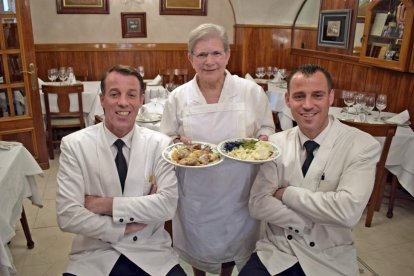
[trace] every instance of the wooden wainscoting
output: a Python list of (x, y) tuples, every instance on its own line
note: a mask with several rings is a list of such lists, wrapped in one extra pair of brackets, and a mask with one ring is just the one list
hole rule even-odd
[[(174, 68), (187, 68), (189, 73), (189, 79), (193, 78), (195, 73), (187, 57), (187, 44), (171, 44), (149, 43), (144, 44), (132, 43), (109, 44), (107, 43), (98, 43), (96, 44), (41, 44), (35, 45), (38, 70), (38, 75), (42, 80), (47, 80), (47, 71), (49, 68), (63, 66), (73, 66), (76, 75), (76, 70), (83, 71), (88, 70), (88, 80), (100, 80), (103, 74), (107, 69), (116, 64), (123, 64), (135, 67), (144, 66), (145, 72), (144, 78), (149, 79), (153, 78), (158, 74), (159, 69)], [(237, 61), (231, 60), (228, 67), (232, 72), (237, 71), (236, 65)]]

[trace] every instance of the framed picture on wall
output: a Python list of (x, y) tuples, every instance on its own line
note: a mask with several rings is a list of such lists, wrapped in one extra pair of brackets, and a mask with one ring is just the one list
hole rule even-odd
[(207, 0), (160, 0), (160, 15), (190, 15), (207, 16)]
[(57, 10), (57, 14), (109, 14), (109, 0), (56, 0)]
[(137, 13), (127, 12), (125, 13), (121, 13), (122, 35), (123, 38), (128, 38), (147, 37), (146, 22), (146, 13)]
[(345, 10), (325, 10), (320, 12), (319, 20), (318, 37), (318, 46), (331, 47), (348, 49), (349, 33), (351, 18), (352, 9)]

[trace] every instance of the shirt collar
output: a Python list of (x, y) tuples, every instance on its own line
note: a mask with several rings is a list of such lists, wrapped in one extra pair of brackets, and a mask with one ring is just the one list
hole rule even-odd
[(130, 149), (132, 141), (132, 139), (135, 127), (128, 133), (124, 136), (121, 138), (120, 138), (115, 135), (107, 128), (106, 127), (104, 123), (104, 129), (105, 135), (109, 144), (109, 146), (112, 146), (116, 140), (120, 139), (123, 140), (124, 143), (127, 148)]
[(329, 118), (328, 124), (325, 128), (318, 136), (313, 139), (309, 139), (300, 129), (298, 126), (298, 128), (299, 140), (301, 144), (302, 149), (304, 149), (304, 143), (309, 140), (312, 140), (321, 145), (324, 140), (326, 137), (332, 125), (333, 119), (330, 115)]

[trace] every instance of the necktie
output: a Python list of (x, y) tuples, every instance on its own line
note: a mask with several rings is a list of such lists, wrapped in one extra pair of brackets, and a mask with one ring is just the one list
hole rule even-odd
[(119, 179), (121, 184), (122, 192), (124, 191), (124, 186), (127, 173), (127, 165), (126, 160), (123, 154), (122, 149), (124, 145), (124, 143), (121, 139), (117, 139), (114, 144), (117, 148), (118, 151), (116, 156), (115, 159), (116, 166), (118, 171)]
[(303, 164), (302, 168), (303, 176), (305, 176), (314, 157), (314, 155), (313, 153), (315, 149), (319, 147), (319, 144), (311, 140), (309, 140), (304, 143), (304, 146), (306, 150), (307, 156), (305, 161)]

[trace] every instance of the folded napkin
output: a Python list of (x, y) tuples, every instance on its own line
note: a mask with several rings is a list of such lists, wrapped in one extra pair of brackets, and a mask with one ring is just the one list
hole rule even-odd
[(254, 79), (248, 72), (245, 76), (245, 80), (246, 79), (254, 81)]
[(409, 110), (404, 110), (404, 111), (384, 121), (387, 123), (402, 124), (403, 124), (407, 122), (410, 118), (408, 111)]
[(45, 83), (42, 79), (38, 78), (38, 82), (39, 88), (43, 87), (41, 86), (45, 84)]
[(147, 81), (147, 85), (152, 86), (157, 85), (161, 85), (162, 79), (163, 78), (159, 75), (157, 75), (154, 79), (148, 82)]
[(22, 144), (18, 142), (4, 141), (0, 141), (0, 149), (3, 150), (9, 150), (14, 146), (20, 145)]

